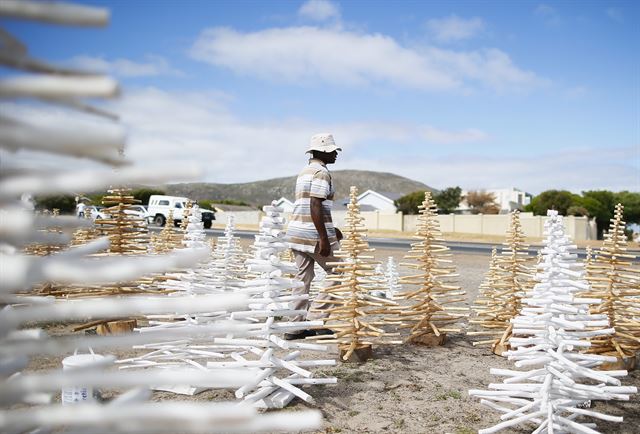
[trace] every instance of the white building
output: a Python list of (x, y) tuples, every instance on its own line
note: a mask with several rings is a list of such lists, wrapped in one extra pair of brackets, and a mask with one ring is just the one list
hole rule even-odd
[[(358, 196), (357, 200), (361, 207), (361, 211), (378, 211), (390, 213), (395, 213), (397, 210), (394, 201), (402, 196), (402, 194), (389, 192), (380, 193), (372, 190), (368, 190)], [(282, 197), (276, 201), (276, 205), (283, 208), (285, 213), (293, 212), (294, 204), (295, 203), (285, 197)], [(346, 198), (334, 200), (334, 209), (338, 210), (342, 209), (346, 209), (346, 205), (350, 202), (348, 197)]]
[(276, 206), (281, 207), (282, 207), (284, 211), (282, 212), (286, 213), (289, 213), (293, 212), (294, 207), (294, 203), (290, 200), (285, 197), (282, 197), (276, 201)]
[(389, 192), (382, 192), (382, 193), (371, 190), (367, 190), (357, 197), (357, 201), (361, 206), (365, 205), (369, 205), (375, 210), (395, 213), (397, 210), (394, 201), (402, 196), (401, 194)]
[[(497, 189), (484, 189), (480, 191), (493, 194), (495, 198), (495, 202), (499, 205), (501, 214), (510, 212), (517, 209), (522, 210), (526, 205), (530, 204), (533, 195), (512, 187), (511, 188)], [(457, 211), (464, 213), (470, 212), (470, 208), (464, 198), (460, 203)], [(467, 195), (468, 191), (462, 190), (462, 196), (465, 197)]]

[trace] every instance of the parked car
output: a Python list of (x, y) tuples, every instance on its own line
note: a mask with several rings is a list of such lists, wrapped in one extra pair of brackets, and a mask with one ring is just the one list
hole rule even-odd
[(130, 205), (129, 209), (124, 210), (125, 214), (132, 215), (138, 218), (142, 219), (147, 220), (148, 216), (148, 213), (147, 208), (141, 205)]
[[(185, 197), (181, 197), (161, 195), (152, 195), (149, 199), (149, 203), (147, 207), (147, 218), (150, 223), (154, 223), (159, 226), (164, 226), (169, 216), (169, 211), (173, 209), (173, 218), (176, 226), (180, 224), (183, 217), (186, 206), (189, 199)], [(204, 228), (211, 228), (213, 219), (215, 221), (215, 215), (213, 211), (201, 208), (202, 220)]]
[(87, 205), (84, 210), (84, 214), (90, 213), (91, 218), (94, 220), (103, 219), (107, 219), (111, 217), (108, 213), (104, 212), (104, 207), (102, 206)]

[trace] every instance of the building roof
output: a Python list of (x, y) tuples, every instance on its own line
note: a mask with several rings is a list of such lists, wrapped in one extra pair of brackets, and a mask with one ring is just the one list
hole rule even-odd
[[(333, 207), (334, 210), (340, 210), (338, 211), (346, 210), (348, 205), (350, 201), (350, 197), (334, 200)], [(360, 211), (362, 212), (373, 211), (378, 210), (374, 207), (370, 205), (364, 204), (365, 205), (360, 205)]]
[(256, 208), (249, 206), (240, 205), (236, 205), (220, 204), (212, 203), (211, 206), (217, 212), (229, 212), (252, 211), (256, 211)]

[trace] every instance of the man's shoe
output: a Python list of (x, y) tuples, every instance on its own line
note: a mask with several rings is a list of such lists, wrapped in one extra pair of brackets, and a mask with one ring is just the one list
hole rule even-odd
[(316, 336), (331, 335), (335, 334), (335, 332), (333, 330), (325, 328), (321, 329), (318, 329), (314, 330)]
[(285, 333), (283, 337), (284, 337), (285, 340), (296, 340), (303, 339), (307, 337), (315, 336), (316, 332), (313, 330), (303, 330), (298, 332), (290, 333)]

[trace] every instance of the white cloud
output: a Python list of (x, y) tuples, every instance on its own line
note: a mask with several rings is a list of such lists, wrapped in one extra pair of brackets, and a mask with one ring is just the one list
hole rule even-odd
[(460, 186), (466, 190), (515, 187), (534, 194), (550, 189), (566, 189), (575, 193), (587, 190), (599, 190), (604, 189), (614, 191), (631, 190), (640, 184), (640, 178), (637, 168), (628, 163), (629, 156), (638, 152), (632, 147), (607, 150), (608, 159), (602, 160), (602, 149), (579, 149), (561, 150), (533, 157), (519, 157), (486, 152), (468, 153), (464, 155), (454, 152), (444, 157), (432, 157), (428, 155), (403, 155), (398, 157), (381, 159), (369, 158), (347, 158), (339, 164), (353, 169), (365, 168), (369, 170), (390, 172), (423, 182), (428, 185), (440, 189), (452, 186)]
[(173, 93), (152, 89), (140, 89), (125, 96), (114, 109), (121, 113), (124, 122), (130, 127), (131, 137), (127, 155), (139, 164), (187, 161), (205, 162), (205, 180), (211, 182), (242, 182), (296, 174), (307, 159), (304, 154), (310, 135), (319, 131), (331, 131), (344, 150), (333, 169), (375, 170), (394, 173), (421, 181), (437, 188), (457, 185), (469, 189), (515, 186), (535, 194), (547, 189), (562, 188), (577, 192), (588, 189), (624, 190), (638, 184), (638, 168), (629, 163), (631, 155), (638, 155), (634, 148), (608, 149), (606, 162), (602, 160), (602, 149), (565, 149), (560, 145), (553, 151), (532, 156), (515, 156), (504, 150), (496, 150), (490, 146), (488, 133), (478, 129), (447, 130), (424, 124), (372, 121), (349, 122), (332, 124), (320, 123), (305, 119), (273, 119), (248, 122), (229, 110), (226, 99), (216, 94)]
[[(204, 176), (198, 181), (219, 182), (241, 182), (295, 175), (306, 162), (305, 152), (310, 135), (319, 131), (331, 131), (344, 150), (333, 169), (373, 170), (393, 173), (423, 182), (436, 188), (459, 185), (465, 189), (497, 188), (514, 186), (535, 194), (547, 189), (566, 189), (576, 192), (591, 189), (628, 190), (640, 185), (637, 147), (606, 148), (607, 159), (602, 158), (604, 149), (566, 149), (560, 144), (551, 152), (519, 156), (516, 145), (513, 152), (492, 148), (489, 133), (476, 129), (445, 130), (427, 124), (369, 121), (330, 124), (301, 119), (244, 120), (228, 109), (228, 96), (211, 92), (187, 93), (162, 91), (154, 88), (131, 90), (122, 99), (111, 102), (107, 108), (120, 114), (129, 131), (129, 142), (125, 152), (126, 157), (142, 167), (198, 162), (204, 170)], [(37, 107), (26, 110), (15, 104), (2, 104), (0, 111), (35, 119), (43, 116)], [(50, 165), (56, 165), (56, 158), (19, 154), (0, 157), (1, 162), (23, 158), (25, 164), (32, 164), (38, 158)], [(69, 119), (69, 113), (54, 113), (50, 119)], [(75, 163), (79, 167), (86, 167), (87, 163)]]
[(441, 42), (446, 42), (455, 41), (472, 38), (485, 29), (485, 23), (481, 18), (477, 17), (466, 19), (453, 15), (448, 17), (440, 19), (431, 19), (427, 21), (427, 27), (436, 39)]
[(111, 74), (122, 77), (144, 77), (166, 75), (183, 75), (182, 72), (170, 66), (169, 62), (164, 57), (149, 54), (145, 56), (143, 61), (138, 62), (123, 58), (109, 60), (102, 57), (82, 56), (77, 56), (71, 59), (69, 63), (77, 67), (88, 70)]
[(308, 0), (299, 8), (298, 13), (301, 17), (316, 21), (325, 21), (329, 19), (340, 19), (340, 10), (336, 4), (327, 0)]
[(613, 8), (607, 8), (605, 12), (609, 18), (620, 23), (624, 21), (624, 17), (623, 13), (620, 9), (611, 7)]
[(428, 46), (416, 48), (403, 47), (391, 37), (379, 34), (365, 34), (342, 30), (311, 27), (289, 27), (269, 29), (250, 33), (244, 33), (228, 28), (215, 28), (204, 30), (197, 39), (190, 51), (191, 57), (216, 66), (228, 68), (239, 74), (254, 76), (273, 81), (304, 83), (322, 82), (344, 86), (361, 86), (387, 84), (398, 87), (426, 90), (465, 90), (479, 86), (502, 90), (526, 90), (545, 84), (546, 80), (515, 65), (507, 53), (495, 48), (470, 51), (460, 51), (446, 50)]
[(556, 9), (546, 4), (540, 4), (534, 9), (534, 14), (539, 17), (547, 24), (551, 26), (557, 26), (561, 24), (561, 19), (560, 15)]
[(427, 145), (461, 145), (479, 142), (488, 138), (488, 134), (478, 129), (466, 129), (459, 131), (450, 131), (423, 124), (371, 122), (352, 122), (332, 124), (320, 123), (302, 119), (280, 119), (257, 121), (244, 121), (228, 110), (226, 98), (212, 93), (173, 93), (151, 88), (129, 91), (122, 100), (113, 103), (110, 109), (120, 114), (123, 122), (130, 128), (130, 143), (126, 151), (127, 157), (141, 164), (159, 163), (169, 161), (206, 161), (207, 180), (218, 182), (237, 182), (291, 175), (299, 170), (299, 166), (305, 162), (304, 152), (310, 136), (315, 132), (327, 130), (333, 132), (340, 145), (349, 153), (376, 152), (372, 147), (371, 143), (398, 146), (404, 144)]

